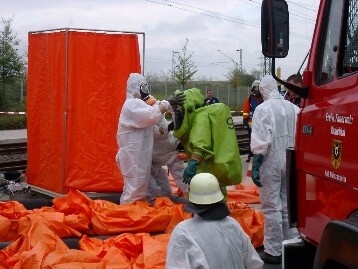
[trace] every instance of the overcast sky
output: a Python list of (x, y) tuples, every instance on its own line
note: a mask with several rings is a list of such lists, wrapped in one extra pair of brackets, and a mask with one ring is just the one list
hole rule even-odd
[[(242, 60), (243, 68), (250, 73), (253, 69), (262, 70), (263, 59), (261, 54), (260, 31), (261, 0), (178, 0), (172, 1), (153, 0), (0, 0), (0, 17), (7, 19), (13, 17), (12, 29), (21, 41), (21, 52), (27, 51), (27, 32), (34, 31), (61, 28), (75, 28), (145, 32), (145, 72), (158, 73), (171, 71), (173, 51), (180, 51), (188, 38), (188, 51), (194, 53), (192, 59), (198, 70), (195, 78), (200, 79), (204, 77), (213, 80), (224, 80), (228, 70), (234, 66), (234, 62), (240, 64), (240, 54), (238, 50), (242, 49)], [(286, 78), (293, 73), (297, 72), (310, 47), (311, 40), (314, 29), (319, 0), (293, 0), (288, 2), (290, 14), (290, 50), (287, 58), (276, 62), (276, 66), (280, 66), (282, 70), (282, 78)]]

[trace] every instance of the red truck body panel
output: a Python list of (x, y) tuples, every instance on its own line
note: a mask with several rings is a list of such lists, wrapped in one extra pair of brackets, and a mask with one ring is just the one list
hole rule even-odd
[[(319, 85), (317, 77), (320, 56), (323, 45), (321, 41), (324, 33), (323, 29), (329, 1), (322, 0), (319, 9), (307, 67), (305, 72), (309, 77), (309, 94), (299, 115), (296, 140), (297, 197), (298, 223), (299, 232), (308, 240), (317, 245), (320, 240), (323, 230), (327, 223), (332, 220), (343, 220), (347, 218), (354, 212), (358, 210), (358, 95), (358, 72), (339, 77), (337, 70), (331, 82)], [(338, 48), (337, 57), (340, 57)]]

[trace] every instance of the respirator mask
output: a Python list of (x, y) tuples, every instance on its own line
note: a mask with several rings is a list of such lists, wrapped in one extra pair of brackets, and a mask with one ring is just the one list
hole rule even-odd
[(149, 93), (148, 83), (144, 83), (140, 85), (140, 90), (141, 100), (142, 100), (147, 104), (151, 106), (155, 104), (156, 103), (156, 99), (152, 96)]

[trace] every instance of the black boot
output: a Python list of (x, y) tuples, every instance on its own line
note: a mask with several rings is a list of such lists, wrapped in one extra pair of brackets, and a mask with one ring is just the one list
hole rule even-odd
[(265, 252), (260, 252), (258, 253), (262, 261), (266, 262), (264, 263), (276, 264), (280, 264), (282, 260), (282, 255), (278, 256), (274, 256), (269, 254)]
[(253, 152), (252, 154), (251, 149), (248, 155), (248, 160), (247, 158), (246, 162), (250, 162), (251, 157), (253, 157)]

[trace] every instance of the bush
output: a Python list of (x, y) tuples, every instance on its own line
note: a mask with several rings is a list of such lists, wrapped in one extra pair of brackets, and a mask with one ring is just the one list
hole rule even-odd
[(23, 101), (19, 103), (20, 104), (14, 103), (13, 106), (7, 111), (11, 111), (24, 112), (26, 111), (26, 99), (23, 100)]
[(232, 114), (234, 116), (242, 116), (242, 112), (243, 106), (241, 105), (231, 105), (229, 106), (231, 111), (233, 111)]
[(7, 130), (26, 129), (27, 127), (27, 119), (26, 115), (22, 115), (4, 114), (0, 114), (0, 130)]

